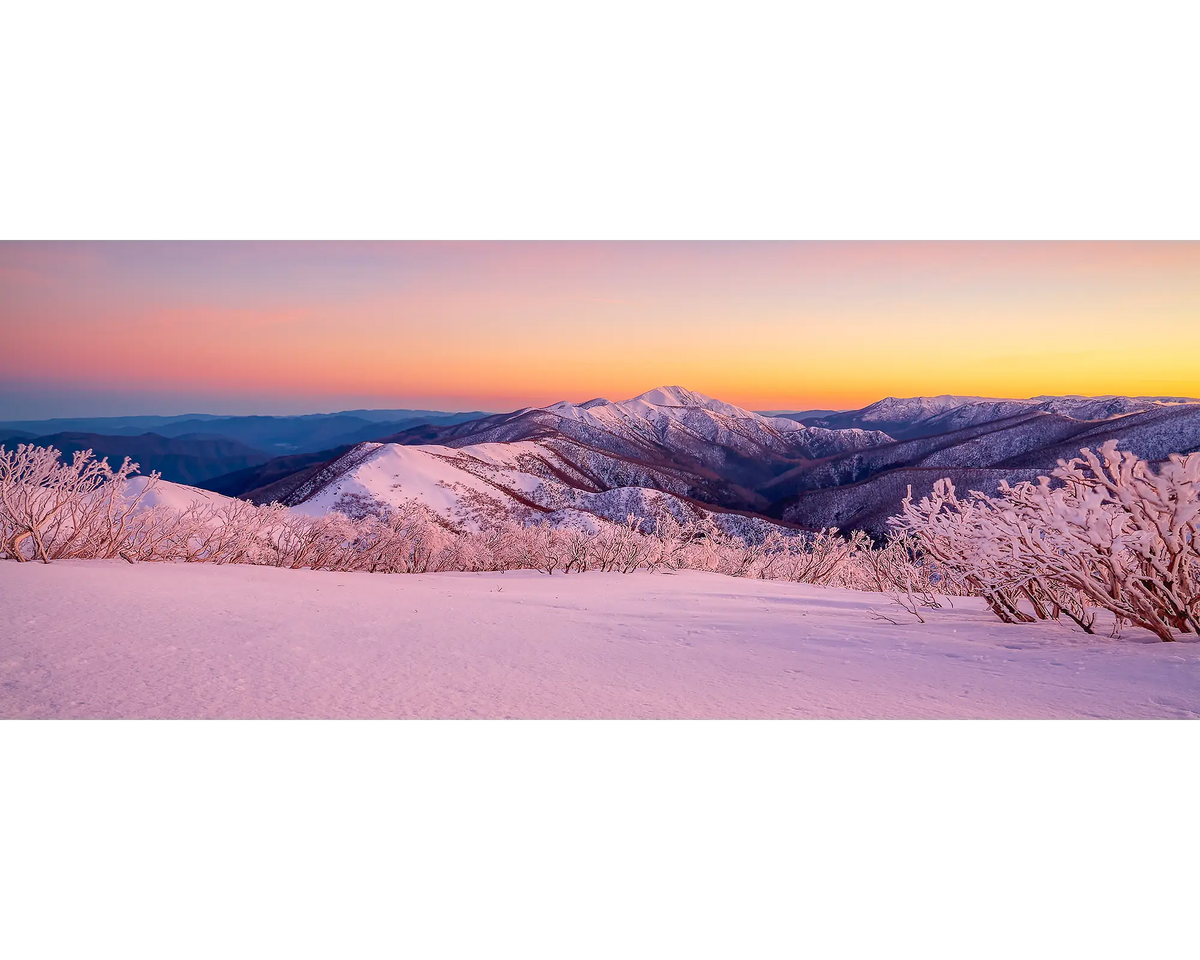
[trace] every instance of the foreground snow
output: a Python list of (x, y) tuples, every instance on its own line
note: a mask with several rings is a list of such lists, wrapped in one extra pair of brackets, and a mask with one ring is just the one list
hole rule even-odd
[[(1200, 717), (1200, 644), (1160, 644), (1141, 631), (1114, 642), (1054, 624), (1002, 626), (973, 599), (927, 614), (927, 625), (917, 624), (879, 595), (691, 572), (548, 576), (531, 572), (392, 576), (284, 570), (264, 567), (65, 561), (49, 564), (0, 564), (0, 717), (629, 717)], [(902, 625), (873, 620), (872, 608), (895, 617)]]

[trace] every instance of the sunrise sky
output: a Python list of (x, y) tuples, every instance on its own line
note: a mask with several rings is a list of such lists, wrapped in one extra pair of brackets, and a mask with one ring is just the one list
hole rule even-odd
[(0, 243), (0, 419), (183, 413), (304, 413), (363, 407), (506, 410), (560, 400), (623, 399), (659, 385), (677, 383), (753, 409), (853, 408), (886, 396), (950, 393), (1021, 397), (1044, 394), (1200, 395), (1200, 244), (882, 243), (18, 243)]

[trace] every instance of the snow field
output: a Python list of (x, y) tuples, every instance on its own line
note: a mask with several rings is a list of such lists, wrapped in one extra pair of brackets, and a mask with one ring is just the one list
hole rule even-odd
[[(954, 608), (924, 612), (927, 624), (912, 622), (882, 595), (696, 572), (553, 575), (522, 571), (494, 574), (369, 575), (231, 565), (58, 561), (51, 565), (0, 563), (0, 717), (93, 717), (695, 718), (1200, 717), (1200, 644), (1186, 641), (1165, 645), (1132, 633), (1120, 642), (1088, 637), (1067, 623), (1002, 624), (975, 598), (954, 598)], [(873, 618), (873, 611), (888, 613), (898, 624)]]

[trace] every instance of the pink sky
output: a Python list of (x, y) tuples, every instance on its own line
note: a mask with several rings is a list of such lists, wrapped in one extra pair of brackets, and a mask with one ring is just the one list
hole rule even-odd
[(563, 399), (624, 398), (661, 384), (677, 383), (756, 409), (850, 408), (890, 395), (949, 393), (1020, 396), (1048, 393), (1200, 394), (1200, 244), (1074, 243), (27, 243), (0, 243), (0, 416), (9, 418), (187, 412), (298, 413), (367, 406), (502, 410)]

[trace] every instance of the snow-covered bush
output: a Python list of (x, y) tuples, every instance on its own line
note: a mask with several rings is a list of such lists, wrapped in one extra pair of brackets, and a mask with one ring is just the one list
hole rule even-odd
[[(1156, 470), (1130, 453), (1116, 450), (1116, 440), (1105, 443), (1097, 454), (1088, 448), (1035, 483), (1003, 484), (994, 498), (974, 490), (961, 500), (949, 480), (938, 481), (931, 495), (914, 504), (910, 493), (892, 524), (919, 543), (922, 551), (973, 592), (985, 597), (997, 616), (1009, 623), (1065, 615), (1091, 633), (1097, 608), (1111, 611), (1118, 625), (1125, 622), (1150, 630), (1165, 641), (1182, 632), (1200, 633), (1200, 453), (1173, 455)], [(1032, 613), (1020, 608), (1024, 600)]]
[(126, 496), (126, 481), (139, 467), (127, 458), (115, 472), (105, 459), (95, 461), (90, 450), (77, 452), (70, 463), (61, 462), (58, 449), (21, 444), (11, 451), (0, 445), (0, 549), (5, 557), (24, 562), (26, 545), (31, 543), (33, 556), (45, 562), (62, 557), (112, 557), (129, 531), (143, 499), (159, 478), (155, 473), (134, 497)]

